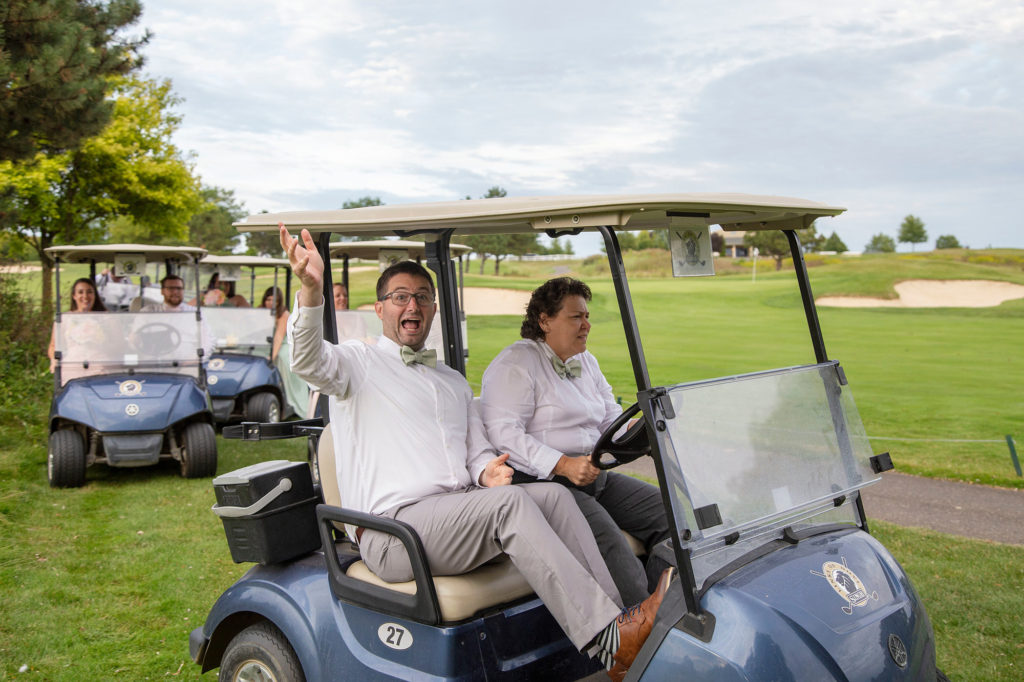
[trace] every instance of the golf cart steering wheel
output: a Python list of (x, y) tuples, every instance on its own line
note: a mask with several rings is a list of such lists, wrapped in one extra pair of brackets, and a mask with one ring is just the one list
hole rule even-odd
[(132, 343), (139, 352), (155, 356), (161, 356), (173, 352), (179, 345), (181, 341), (181, 334), (174, 326), (161, 322), (151, 322), (140, 327), (131, 334)]
[[(594, 447), (591, 457), (591, 461), (594, 466), (603, 470), (610, 469), (635, 460), (644, 455), (650, 455), (651, 448), (647, 433), (644, 415), (640, 416), (636, 423), (629, 427), (619, 439), (615, 439), (615, 435), (622, 426), (640, 411), (639, 403), (635, 403), (628, 408), (602, 433)], [(615, 459), (604, 463), (601, 459), (601, 455), (606, 453), (612, 455)]]

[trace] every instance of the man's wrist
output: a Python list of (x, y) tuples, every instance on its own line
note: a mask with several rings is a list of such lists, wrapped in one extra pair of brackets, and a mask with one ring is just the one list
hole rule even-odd
[(319, 288), (309, 287), (303, 285), (300, 290), (299, 295), (299, 304), (303, 307), (318, 307), (324, 303), (324, 298), (322, 292)]

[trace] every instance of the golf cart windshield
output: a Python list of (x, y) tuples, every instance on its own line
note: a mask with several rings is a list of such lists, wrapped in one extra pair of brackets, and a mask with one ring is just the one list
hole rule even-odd
[(856, 522), (852, 492), (880, 479), (870, 466), (871, 448), (850, 393), (843, 384), (837, 362), (819, 364), (679, 385), (665, 389), (670, 408), (659, 443), (673, 499), (677, 525), (692, 559), (697, 586), (711, 574), (754, 547), (781, 536), (784, 529), (824, 522)]
[(202, 347), (200, 325), (194, 312), (124, 313), (94, 312), (61, 315), (55, 325), (55, 348), (60, 354), (61, 384), (78, 377), (102, 374), (118, 373), (142, 370), (175, 373), (194, 374), (198, 373), (199, 359), (197, 349)]
[(215, 352), (232, 352), (269, 357), (274, 332), (275, 322), (272, 309), (263, 308), (202, 307), (202, 314), (212, 332)]

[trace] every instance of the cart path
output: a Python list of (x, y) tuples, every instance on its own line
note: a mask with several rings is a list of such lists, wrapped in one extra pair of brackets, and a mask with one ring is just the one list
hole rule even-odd
[[(880, 482), (863, 489), (864, 507), (869, 519), (877, 519), (903, 526), (925, 528), (949, 534), (1016, 545), (1024, 545), (1024, 490), (1009, 489), (915, 476), (887, 471)], [(649, 456), (621, 467), (622, 471), (656, 479), (653, 460)]]

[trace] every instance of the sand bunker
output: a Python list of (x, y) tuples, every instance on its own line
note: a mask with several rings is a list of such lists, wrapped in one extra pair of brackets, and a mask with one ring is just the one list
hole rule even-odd
[[(493, 288), (466, 287), (465, 292), (465, 306), (467, 315), (523, 315), (530, 298), (532, 292)], [(373, 304), (360, 306), (360, 309), (373, 309)]]
[(893, 307), (904, 308), (959, 307), (992, 307), (1013, 299), (1024, 298), (1024, 286), (1013, 283), (983, 280), (908, 280), (894, 284), (898, 299), (884, 299), (865, 297), (830, 296), (818, 298), (816, 302), (820, 306), (849, 307)]
[(532, 292), (505, 289), (468, 287), (465, 290), (465, 306), (467, 315), (524, 315)]

